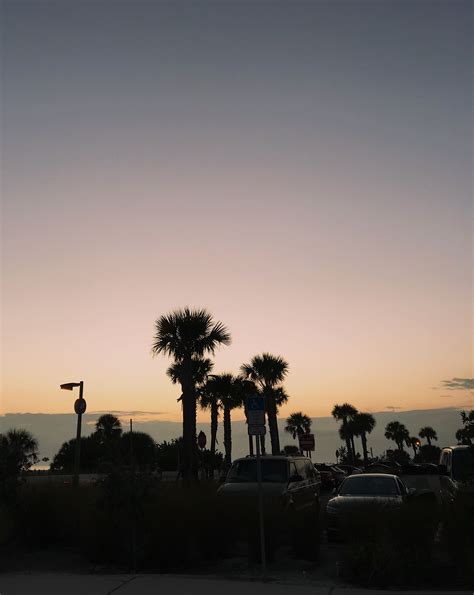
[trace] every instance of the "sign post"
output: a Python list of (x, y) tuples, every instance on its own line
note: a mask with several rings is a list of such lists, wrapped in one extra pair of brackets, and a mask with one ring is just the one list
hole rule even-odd
[(73, 483), (76, 488), (79, 484), (80, 456), (81, 438), (82, 415), (86, 410), (86, 402), (83, 397), (83, 381), (80, 381), (79, 386), (79, 398), (75, 402), (74, 408), (77, 415), (77, 430), (76, 435), (75, 454), (74, 475), (74, 479)]
[(307, 433), (303, 433), (298, 435), (299, 445), (301, 451), (305, 451), (311, 459), (311, 451), (315, 451), (315, 441), (314, 434)]
[(266, 434), (265, 421), (265, 399), (259, 396), (247, 398), (247, 404), (246, 411), (247, 415), (248, 433), (251, 439), (256, 435), (256, 462), (257, 480), (258, 502), (259, 529), (260, 539), (260, 544), (262, 571), (262, 577), (265, 581), (266, 575), (266, 557), (264, 519), (263, 506), (262, 473), (261, 466), (260, 436)]
[(83, 390), (84, 382), (80, 381), (79, 383), (75, 382), (64, 383), (60, 385), (60, 389), (72, 391), (75, 387), (79, 387), (79, 397), (74, 404), (74, 410), (77, 415), (77, 425), (76, 434), (75, 453), (74, 466), (73, 485), (78, 488), (79, 482), (80, 456), (82, 415), (85, 413), (87, 405), (85, 400), (83, 397)]

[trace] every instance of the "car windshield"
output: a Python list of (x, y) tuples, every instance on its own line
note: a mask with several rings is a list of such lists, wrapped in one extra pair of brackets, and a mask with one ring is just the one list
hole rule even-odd
[(339, 491), (339, 495), (359, 495), (382, 496), (393, 496), (398, 495), (398, 492), (396, 482), (390, 477), (369, 477), (361, 475), (351, 476), (344, 480)]
[(463, 481), (467, 479), (474, 478), (474, 458), (473, 451), (469, 449), (460, 449), (458, 450), (453, 450), (452, 466), (453, 478), (459, 481)]
[[(257, 482), (257, 476), (256, 459), (246, 459), (237, 461), (232, 465), (227, 477), (227, 482)], [(287, 461), (281, 460), (261, 459), (262, 481), (269, 482), (286, 483), (288, 480), (288, 466)]]

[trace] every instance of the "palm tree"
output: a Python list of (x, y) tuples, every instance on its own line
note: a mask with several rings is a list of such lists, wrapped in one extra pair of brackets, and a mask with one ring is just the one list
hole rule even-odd
[(105, 444), (108, 443), (113, 442), (119, 439), (122, 433), (122, 429), (120, 420), (115, 416), (111, 414), (104, 414), (99, 417), (95, 425), (97, 434), (101, 442)]
[(351, 433), (347, 427), (348, 423), (358, 411), (355, 407), (348, 403), (345, 403), (341, 405), (335, 405), (332, 411), (332, 416), (337, 420), (342, 422), (342, 433), (344, 437), (340, 433), (341, 437), (346, 443), (347, 451), (351, 460), (355, 461), (355, 450)]
[(301, 412), (296, 412), (291, 414), (287, 419), (286, 424), (285, 431), (292, 435), (294, 440), (300, 434), (309, 433), (311, 428), (312, 422), (311, 418)]
[(426, 427), (421, 428), (419, 432), (419, 436), (426, 439), (429, 445), (431, 446), (431, 440), (438, 440), (437, 434), (435, 430), (431, 427), (430, 426), (426, 426)]
[(280, 455), (280, 449), (277, 419), (278, 411), (278, 406), (286, 402), (288, 398), (281, 385), (288, 372), (288, 364), (282, 357), (272, 355), (268, 353), (263, 353), (252, 358), (250, 364), (242, 364), (241, 369), (242, 375), (256, 383), (265, 399), (265, 405), (268, 421), (273, 455)]
[(29, 470), (32, 465), (38, 462), (38, 442), (34, 436), (28, 431), (23, 429), (10, 429), (4, 434), (0, 434), (0, 474), (1, 484), (8, 479), (16, 480), (19, 475)]
[(409, 432), (405, 425), (397, 421), (393, 421), (388, 423), (385, 429), (385, 436), (386, 438), (394, 441), (397, 445), (399, 451), (404, 451), (403, 445), (406, 444), (410, 437)]
[(155, 325), (156, 330), (152, 347), (152, 353), (156, 355), (161, 353), (170, 357), (174, 358), (175, 371), (182, 390), (183, 432), (183, 479), (197, 479), (196, 411), (197, 407), (197, 395), (195, 378), (196, 364), (197, 360), (202, 360), (207, 353), (213, 355), (219, 345), (229, 345), (231, 340), (230, 334), (226, 327), (220, 322), (214, 322), (212, 315), (203, 309), (193, 310), (187, 307), (162, 316), (156, 320)]
[(373, 430), (376, 424), (374, 416), (369, 413), (356, 413), (353, 417), (351, 424), (353, 433), (361, 438), (362, 447), (363, 451), (364, 465), (368, 465), (367, 434), (370, 434)]
[(211, 459), (210, 474), (211, 480), (214, 476), (214, 464), (216, 449), (218, 424), (220, 403), (219, 400), (219, 396), (215, 388), (215, 382), (214, 378), (209, 378), (200, 390), (199, 402), (202, 409), (210, 409), (211, 424), (210, 461)]
[(407, 446), (408, 446), (412, 448), (414, 453), (414, 460), (416, 457), (418, 452), (418, 448), (419, 448), (421, 444), (419, 438), (415, 436), (410, 436), (407, 442)]

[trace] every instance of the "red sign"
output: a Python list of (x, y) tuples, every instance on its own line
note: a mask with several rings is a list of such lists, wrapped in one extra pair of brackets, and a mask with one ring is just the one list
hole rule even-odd
[(315, 449), (315, 441), (314, 434), (309, 434), (303, 433), (305, 434), (299, 434), (298, 436), (300, 449), (303, 451), (314, 451)]
[(201, 430), (197, 438), (197, 442), (200, 449), (204, 449), (207, 441), (205, 433), (202, 431)]

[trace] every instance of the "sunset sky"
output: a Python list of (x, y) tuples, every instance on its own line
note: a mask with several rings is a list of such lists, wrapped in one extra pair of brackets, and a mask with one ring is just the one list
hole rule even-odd
[[(262, 350), (284, 356), (291, 368), (286, 385), (291, 400), (281, 415), (300, 410), (312, 416), (329, 414), (334, 403), (348, 401), (365, 411), (474, 406), (468, 379), (473, 378), (472, 209), (472, 3), (456, 1), (372, 2), (256, 2), (28, 1), (2, 2), (2, 408), (3, 412), (70, 412), (74, 396), (58, 389), (61, 382), (84, 380), (89, 411), (130, 410), (159, 413), (161, 419), (179, 419), (178, 389), (166, 377), (167, 359), (150, 355), (156, 317), (178, 307), (205, 307), (232, 331), (232, 344), (217, 351), (214, 372), (234, 371)], [(456, 377), (464, 382), (442, 384)]]

